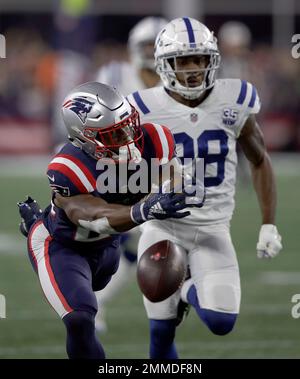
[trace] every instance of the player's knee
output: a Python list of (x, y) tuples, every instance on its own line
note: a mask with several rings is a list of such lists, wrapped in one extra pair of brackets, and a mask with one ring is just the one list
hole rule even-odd
[(217, 335), (225, 335), (231, 332), (235, 324), (237, 318), (237, 314), (234, 314), (219, 312), (207, 309), (202, 309), (202, 312), (203, 318), (206, 324), (212, 333), (216, 334)]
[(95, 316), (88, 312), (84, 311), (73, 311), (65, 316), (63, 319), (65, 325), (68, 333), (70, 333), (79, 337), (80, 336), (94, 333), (95, 327), (94, 322), (94, 318)]

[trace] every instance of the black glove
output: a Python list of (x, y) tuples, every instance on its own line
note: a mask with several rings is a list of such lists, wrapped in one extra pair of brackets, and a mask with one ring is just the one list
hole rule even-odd
[(26, 200), (17, 203), (19, 211), (19, 213), (21, 217), (21, 222), (19, 225), (20, 232), (26, 237), (28, 236), (28, 233), (33, 223), (40, 218), (43, 212), (43, 211), (38, 203), (33, 199), (29, 196), (28, 196)]

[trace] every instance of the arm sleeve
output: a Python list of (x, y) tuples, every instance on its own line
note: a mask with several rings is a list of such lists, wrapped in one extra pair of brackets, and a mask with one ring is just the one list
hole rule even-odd
[(73, 196), (78, 194), (82, 194), (93, 193), (95, 185), (93, 178), (84, 170), (83, 166), (79, 167), (75, 160), (71, 161), (71, 157), (63, 157), (58, 155), (52, 160), (48, 166), (47, 175), (51, 189), (55, 192), (59, 192), (63, 196)]
[(175, 151), (175, 141), (173, 135), (169, 129), (165, 126), (158, 124), (151, 123), (147, 123), (143, 125), (143, 129), (146, 131), (147, 135), (150, 139), (154, 149), (155, 153), (155, 157), (158, 158), (161, 163), (162, 164), (166, 163), (176, 156)]
[(50, 187), (52, 191), (58, 193), (63, 196), (67, 197), (76, 195), (81, 193), (74, 183), (64, 174), (54, 169), (48, 169), (47, 174), (47, 175), (49, 182)]

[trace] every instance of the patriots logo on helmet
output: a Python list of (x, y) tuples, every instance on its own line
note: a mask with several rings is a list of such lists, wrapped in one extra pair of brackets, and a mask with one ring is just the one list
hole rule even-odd
[(66, 101), (63, 105), (63, 107), (72, 110), (73, 112), (77, 114), (77, 115), (83, 123), (85, 123), (87, 116), (91, 110), (94, 103), (88, 100), (84, 97), (77, 97)]

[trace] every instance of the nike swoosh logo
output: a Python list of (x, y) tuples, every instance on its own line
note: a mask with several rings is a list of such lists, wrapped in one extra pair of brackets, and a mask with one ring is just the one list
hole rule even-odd
[(47, 175), (50, 181), (54, 182), (55, 181), (54, 174), (52, 177), (48, 175)]

